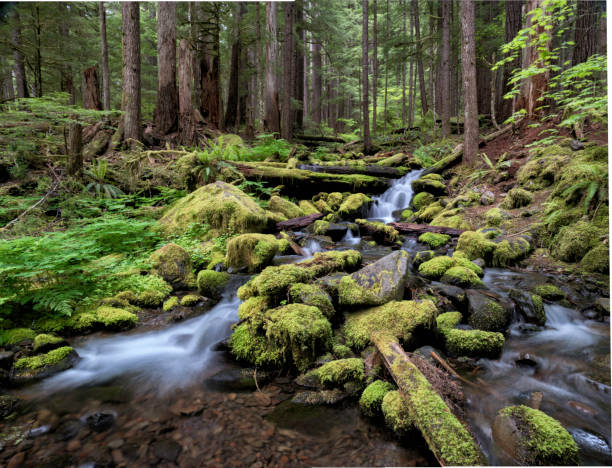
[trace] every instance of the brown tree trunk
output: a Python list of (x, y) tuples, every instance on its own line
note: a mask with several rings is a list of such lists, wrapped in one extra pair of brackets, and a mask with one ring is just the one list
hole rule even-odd
[(122, 7), (122, 38), (123, 60), (123, 85), (122, 102), (124, 137), (126, 141), (130, 140), (141, 141), (141, 78), (140, 74), (141, 68), (140, 45), (140, 11), (138, 2), (123, 2)]
[(312, 52), (312, 119), (315, 124), (320, 124), (322, 119), (322, 68), (321, 45), (318, 38), (313, 37)]
[[(409, 61), (409, 67), (408, 100), (408, 118), (407, 125), (409, 128), (412, 127), (414, 112), (414, 95), (413, 90), (414, 60), (411, 54)], [(409, 23), (410, 38), (413, 39), (413, 21), (412, 16), (410, 16)]]
[[(76, 122), (69, 123), (68, 148), (69, 155), (68, 170), (68, 175), (77, 175), (82, 171), (83, 165), (82, 142), (82, 128), (80, 124)], [(77, 116), (72, 116), (73, 120)]]
[[(506, 1), (506, 8), (505, 33), (505, 42), (508, 43), (515, 37), (521, 28), (522, 24), (522, 0)], [(511, 77), (512, 71), (520, 66), (520, 57), (518, 56), (512, 61), (504, 64), (503, 71), (503, 87), (502, 91), (504, 95), (509, 92), (511, 87), (508, 83)], [(501, 117), (504, 120), (510, 117), (513, 112), (513, 103), (514, 99), (505, 99), (502, 104)]]
[[(70, 41), (70, 34), (69, 27), (67, 22), (60, 22), (59, 27), (59, 33), (60, 37), (59, 44), (59, 51), (60, 59), (63, 62), (60, 66), (60, 90), (69, 94), (69, 104), (72, 105), (75, 103), (75, 92), (73, 83), (72, 68), (69, 62), (65, 60), (64, 44), (68, 44)], [(57, 3), (59, 18), (68, 15), (67, 5), (62, 2)]]
[(441, 106), (442, 134), (443, 138), (450, 137), (450, 106), (451, 108), (450, 96), (450, 20), (452, 4), (450, 0), (441, 0), (442, 10), (442, 38), (440, 80), (441, 100), (440, 99)]
[(278, 97), (278, 91), (276, 75), (276, 71), (278, 56), (277, 31), (277, 13), (278, 3), (269, 1), (266, 5), (266, 26), (268, 39), (266, 43), (265, 83), (265, 111), (264, 126), (267, 132), (276, 133), (280, 133), (280, 117)]
[(255, 121), (258, 128), (259, 129), (263, 120), (263, 104), (264, 100), (263, 93), (263, 66), (262, 51), (263, 47), (261, 25), (261, 3), (257, 1), (256, 8), (256, 51), (255, 55), (256, 65), (256, 98)]
[(305, 78), (304, 59), (304, 51), (303, 47), (305, 30), (304, 28), (303, 0), (299, 0), (295, 3), (296, 13), (296, 26), (297, 40), (293, 40), (294, 46), (294, 52), (295, 80), (293, 95), (298, 104), (294, 111), (295, 131), (303, 130), (304, 103), (304, 82)]
[(178, 61), (179, 65), (178, 72), (178, 81), (179, 93), (178, 97), (179, 115), (178, 119), (179, 137), (181, 144), (188, 146), (194, 146), (196, 143), (196, 138), (194, 118), (194, 111), (192, 97), (192, 85), (193, 65), (190, 47), (187, 40), (183, 39), (179, 43), (179, 50)]
[(286, 140), (290, 140), (292, 135), (293, 125), (293, 111), (291, 101), (295, 83), (294, 74), (294, 43), (293, 32), (295, 8), (293, 3), (288, 2), (284, 4), (285, 22), (285, 26), (283, 38), (283, 73), (281, 117), (281, 137)]
[[(406, 127), (406, 109), (407, 111), (406, 102), (406, 67), (405, 60), (402, 60), (401, 67), (402, 98), (401, 110), (402, 120), (402, 127)], [(406, 13), (406, 9), (404, 4), (404, 0), (400, 0), (400, 7), (402, 11), (402, 15), (403, 19), (402, 24), (402, 35), (405, 39), (407, 33), (406, 24), (407, 20)]]
[(108, 49), (106, 33), (106, 16), (104, 2), (99, 2), (100, 31), (101, 49), (102, 80), (102, 92), (103, 110), (110, 110), (110, 74), (108, 54)]
[(83, 107), (86, 109), (102, 110), (102, 104), (99, 97), (99, 84), (97, 70), (97, 66), (93, 66), (83, 71)]
[(230, 73), (228, 92), (227, 106), (224, 121), (224, 129), (233, 129), (236, 124), (238, 116), (239, 98), (239, 90), (240, 60), (241, 53), (240, 28), (240, 24), (243, 4), (235, 6), (233, 13), (234, 17), (234, 21), (233, 40), (231, 56)]
[(362, 102), (363, 114), (363, 129), (364, 153), (369, 153), (371, 148), (369, 122), (369, 99), (368, 92), (369, 88), (368, 77), (368, 0), (362, 0), (362, 82), (363, 98)]
[[(385, 74), (384, 97), (384, 114), (383, 133), (386, 134), (386, 129), (388, 117), (387, 110), (388, 112), (388, 76), (389, 60), (388, 47), (385, 47), (385, 54), (384, 58), (385, 64)], [(388, 42), (389, 40), (389, 0), (386, 0), (385, 28), (385, 41)]]
[(428, 111), (427, 89), (425, 83), (424, 70), (422, 54), (422, 47), (420, 33), (419, 11), (418, 0), (411, 0), (412, 6), (412, 13), (415, 31), (416, 51), (416, 57), (419, 79), (421, 103), (423, 115), (425, 115)]
[(178, 102), (178, 94), (176, 82), (176, 2), (159, 2), (158, 6), (157, 21), (157, 56), (158, 67), (157, 100), (154, 116), (156, 132), (161, 135), (165, 135), (176, 129), (178, 116), (177, 108)]
[(597, 51), (597, 39), (599, 31), (600, 21), (604, 21), (601, 16), (601, 12), (605, 10), (605, 2), (593, 0), (577, 0), (577, 8), (574, 45), (572, 60), (572, 65), (584, 62)]
[(13, 100), (15, 96), (11, 71), (8, 65), (5, 57), (0, 57), (0, 95), (3, 100), (8, 101)]
[(200, 44), (201, 59), (199, 63), (200, 68), (201, 86), (201, 113), (208, 123), (218, 127), (221, 125), (221, 109), (220, 98), (221, 94), (220, 77), (220, 42), (219, 11), (216, 3), (212, 3), (199, 4), (203, 7), (207, 7), (205, 11), (206, 17), (201, 20), (210, 26), (209, 32), (204, 34), (205, 38), (204, 43)]
[(34, 22), (33, 27), (35, 35), (35, 64), (34, 68), (35, 74), (35, 84), (34, 89), (36, 97), (42, 97), (43, 90), (42, 73), (42, 54), (41, 49), (42, 47), (41, 42), (42, 26), (40, 18), (40, 7), (35, 5), (33, 17)]
[(14, 17), (15, 25), (12, 30), (12, 41), (14, 65), (14, 71), (16, 80), (17, 94), (17, 98), (25, 98), (29, 97), (25, 68), (25, 59), (21, 47), (21, 25), (18, 11), (15, 8), (14, 13)]
[(464, 134), (463, 161), (468, 165), (472, 166), (475, 164), (478, 147), (478, 117), (476, 89), (476, 70), (475, 21), (474, 2), (461, 2), (461, 22), (462, 44), (462, 76), (464, 108)]
[(373, 98), (372, 96), (373, 105), (372, 126), (372, 130), (373, 134), (376, 134), (377, 124), (377, 93), (378, 71), (378, 58), (377, 54), (378, 44), (377, 37), (378, 33), (377, 28), (377, 0), (373, 0), (373, 50), (372, 59), (373, 69), (372, 90)]

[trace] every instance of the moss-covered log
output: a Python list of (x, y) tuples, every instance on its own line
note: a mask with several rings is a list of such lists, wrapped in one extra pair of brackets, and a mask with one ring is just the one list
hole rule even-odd
[(390, 185), (390, 179), (358, 174), (351, 174), (345, 175), (324, 173), (294, 169), (275, 168), (252, 162), (232, 162), (236, 169), (248, 180), (259, 180), (267, 182), (272, 186), (283, 186), (281, 192), (293, 196), (299, 195), (303, 198), (313, 196), (321, 192), (360, 192), (378, 194), (388, 189)]
[(375, 333), (371, 338), (380, 353), (387, 368), (395, 381), (402, 396), (407, 405), (411, 419), (422, 434), (433, 454), (441, 465), (465, 466), (482, 465), (487, 463), (483, 453), (468, 431), (452, 413), (441, 397), (433, 388), (426, 378), (410, 360), (395, 338), (383, 333)]
[(459, 236), (465, 231), (460, 229), (455, 229), (442, 226), (435, 226), (423, 224), (392, 222), (387, 225), (394, 227), (399, 233), (406, 234), (414, 234), (429, 233), (444, 234), (449, 235), (455, 237)]
[(286, 220), (287, 221), (278, 222), (276, 225), (277, 230), (281, 231), (284, 230), (290, 230), (301, 229), (308, 226), (317, 220), (323, 217), (323, 214), (319, 213), (308, 215)]
[(367, 175), (375, 177), (399, 178), (406, 174), (406, 169), (391, 167), (387, 167), (375, 165), (361, 166), (330, 166), (310, 165), (304, 164), (298, 166), (298, 169), (316, 172), (323, 172), (331, 174), (358, 174)]

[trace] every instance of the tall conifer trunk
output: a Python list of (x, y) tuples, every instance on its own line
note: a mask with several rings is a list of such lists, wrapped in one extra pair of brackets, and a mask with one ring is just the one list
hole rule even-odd
[(155, 125), (157, 132), (161, 135), (166, 135), (176, 128), (178, 117), (178, 92), (176, 82), (176, 2), (159, 2), (158, 6), (157, 19), (157, 56), (158, 68), (157, 101), (155, 109)]
[(138, 2), (123, 2), (122, 7), (122, 20), (123, 82), (122, 105), (124, 139), (128, 140), (141, 141), (141, 67), (140, 40), (140, 9)]

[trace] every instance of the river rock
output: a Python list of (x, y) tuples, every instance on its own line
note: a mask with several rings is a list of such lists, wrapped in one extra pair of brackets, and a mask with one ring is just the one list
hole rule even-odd
[(503, 332), (511, 322), (513, 310), (513, 306), (505, 301), (498, 295), (487, 291), (486, 293), (469, 288), (466, 292), (468, 307), (469, 318), (468, 323), (473, 327), (481, 330)]
[(114, 425), (117, 415), (114, 411), (99, 411), (86, 415), (84, 419), (89, 428), (95, 432), (103, 432), (109, 429)]
[(74, 349), (70, 347), (62, 347), (45, 354), (20, 359), (15, 364), (11, 373), (11, 382), (17, 385), (25, 384), (46, 378), (68, 369), (72, 367), (80, 358)]
[(352, 274), (342, 278), (338, 289), (340, 306), (357, 307), (381, 305), (393, 300), (401, 300), (403, 297), (406, 277), (408, 273), (410, 255), (401, 249), (388, 255)]
[(11, 351), (4, 351), (0, 352), (0, 369), (10, 370), (11, 366), (12, 366), (15, 353)]
[(338, 242), (344, 238), (348, 230), (348, 226), (345, 224), (329, 223), (326, 230), (325, 234), (331, 238), (333, 242)]
[(260, 369), (255, 375), (255, 368), (227, 368), (221, 370), (206, 380), (207, 385), (218, 391), (244, 391), (256, 389), (255, 378), (257, 379), (257, 384), (261, 386), (269, 382), (271, 378), (270, 373)]
[(175, 289), (189, 288), (195, 286), (195, 277), (193, 272), (189, 253), (177, 244), (171, 243), (165, 245), (156, 251), (150, 256), (150, 260), (153, 267), (152, 272), (160, 276)]
[(0, 395), (0, 421), (8, 416), (17, 408), (19, 403), (19, 399), (11, 395)]
[(182, 450), (181, 445), (177, 442), (173, 440), (169, 439), (164, 439), (153, 442), (151, 449), (154, 456), (160, 459), (165, 460), (171, 462), (175, 462), (180, 454)]
[(338, 289), (340, 282), (343, 277), (347, 276), (347, 274), (343, 272), (337, 272), (317, 279), (314, 283), (322, 288), (326, 292), (330, 295), (334, 302), (337, 302), (338, 298)]
[(489, 191), (485, 191), (481, 196), (480, 201), (481, 204), (487, 206), (493, 204), (495, 201), (495, 196), (493, 192)]
[(459, 287), (454, 286), (438, 282), (432, 282), (430, 286), (437, 293), (446, 298), (450, 300), (455, 308), (460, 311), (467, 311), (467, 298), (465, 290)]
[(574, 151), (578, 151), (584, 149), (584, 145), (581, 141), (574, 139), (570, 142), (570, 148)]
[(527, 322), (542, 326), (546, 324), (546, 316), (543, 304), (542, 298), (538, 295), (530, 293), (531, 292), (515, 289), (511, 289), (509, 294), (515, 305), (516, 310), (522, 315)]

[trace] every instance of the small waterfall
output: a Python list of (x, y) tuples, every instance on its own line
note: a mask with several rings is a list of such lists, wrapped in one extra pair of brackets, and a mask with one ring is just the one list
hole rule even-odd
[(413, 191), (411, 182), (419, 178), (423, 172), (423, 169), (412, 171), (401, 178), (394, 181), (389, 189), (379, 196), (374, 198), (374, 202), (370, 212), (370, 217), (380, 220), (386, 223), (394, 221), (393, 212), (397, 210), (403, 209), (408, 207), (413, 195)]
[(306, 253), (307, 257), (311, 257), (315, 254), (314, 253), (322, 251), (323, 249), (321, 245), (317, 240), (311, 238), (306, 241), (306, 242), (302, 250)]
[(346, 234), (342, 240), (340, 242), (349, 245), (358, 245), (361, 241), (361, 237), (357, 236), (356, 236), (352, 233), (351, 229), (348, 229)]

